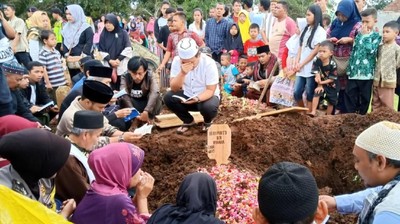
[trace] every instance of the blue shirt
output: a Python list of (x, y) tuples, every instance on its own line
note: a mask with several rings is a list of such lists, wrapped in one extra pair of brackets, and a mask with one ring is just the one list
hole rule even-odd
[[(339, 195), (334, 197), (336, 201), (337, 207), (337, 211), (342, 214), (347, 214), (352, 213), (359, 214), (363, 208), (363, 204), (364, 200), (367, 196), (373, 192), (378, 192), (382, 189), (382, 185), (378, 187), (365, 189), (365, 190), (350, 194)], [(400, 216), (394, 213), (390, 212), (380, 212), (374, 216), (373, 224), (396, 224), (400, 223)]]
[(222, 52), (223, 44), (224, 46), (224, 41), (227, 37), (230, 28), (230, 24), (228, 20), (226, 18), (222, 18), (219, 22), (214, 18), (207, 20), (206, 28), (205, 33), (205, 40), (206, 44), (212, 51), (212, 53), (216, 53), (218, 54)]
[(78, 82), (76, 82), (70, 91), (71, 92), (78, 89), (82, 87), (85, 80), (86, 80), (86, 76), (82, 77)]

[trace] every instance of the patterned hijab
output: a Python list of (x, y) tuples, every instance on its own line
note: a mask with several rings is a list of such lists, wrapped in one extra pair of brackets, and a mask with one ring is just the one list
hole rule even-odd
[(64, 39), (64, 43), (67, 48), (70, 49), (74, 48), (79, 42), (79, 39), (81, 35), (90, 25), (86, 22), (86, 17), (82, 8), (80, 5), (72, 4), (74, 5), (69, 5), (65, 8), (70, 12), (72, 17), (74, 18), (74, 22), (69, 22), (65, 24), (61, 33)]
[(144, 157), (144, 151), (135, 145), (126, 143), (112, 143), (91, 153), (88, 160), (89, 166), (93, 172), (96, 180), (92, 183), (91, 188), (97, 193), (107, 196), (119, 194), (127, 195), (131, 177), (133, 177), (138, 171), (142, 165)]

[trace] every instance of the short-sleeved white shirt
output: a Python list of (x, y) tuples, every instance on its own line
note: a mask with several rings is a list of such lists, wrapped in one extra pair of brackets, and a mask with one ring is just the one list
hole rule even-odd
[[(320, 26), (318, 26), (318, 27), (311, 42), (311, 47), (312, 45), (313, 49), (310, 48), (307, 43), (309, 38), (311, 34), (312, 29), (310, 28), (309, 27), (304, 36), (302, 45), (302, 49), (299, 63), (302, 63), (311, 53), (315, 47), (315, 46), (319, 44), (323, 41), (326, 40), (326, 31)], [(311, 73), (312, 68), (313, 60), (312, 60), (302, 68), (297, 74), (297, 76), (305, 77), (305, 78), (314, 76), (315, 75)]]
[[(186, 75), (183, 85), (184, 96), (190, 97), (197, 96), (206, 90), (206, 85), (218, 85), (214, 93), (215, 96), (219, 97), (220, 92), (219, 85), (219, 72), (216, 65), (215, 61), (211, 58), (201, 53), (200, 58), (199, 64), (191, 71)], [(171, 68), (170, 77), (174, 78), (180, 73), (181, 69), (181, 60), (179, 56), (175, 56), (172, 63)]]

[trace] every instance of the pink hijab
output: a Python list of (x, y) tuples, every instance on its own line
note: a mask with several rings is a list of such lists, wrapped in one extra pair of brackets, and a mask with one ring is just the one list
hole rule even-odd
[(22, 117), (15, 115), (8, 115), (0, 117), (0, 137), (12, 132), (14, 132), (25, 129), (32, 128), (38, 128), (38, 124), (39, 123), (30, 121)]
[(142, 165), (144, 157), (144, 151), (135, 145), (127, 143), (113, 143), (96, 150), (91, 153), (88, 160), (89, 166), (93, 172), (96, 180), (92, 183), (91, 188), (97, 193), (107, 196), (119, 194), (123, 194), (127, 195), (131, 177), (134, 176)]

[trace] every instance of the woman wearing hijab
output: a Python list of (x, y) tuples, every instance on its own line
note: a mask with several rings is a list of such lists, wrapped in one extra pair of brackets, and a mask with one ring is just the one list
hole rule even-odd
[(327, 37), (335, 46), (333, 55), (337, 65), (337, 71), (340, 89), (339, 93), (338, 102), (336, 108), (336, 113), (345, 113), (346, 111), (344, 103), (344, 91), (346, 86), (347, 80), (347, 76), (346, 71), (353, 46), (353, 42), (358, 32), (361, 27), (361, 17), (355, 4), (354, 0), (342, 0), (339, 4), (337, 8), (336, 14), (337, 18), (333, 21), (330, 27), (327, 31)]
[(47, 14), (46, 12), (42, 11), (35, 11), (30, 18), (30, 27), (31, 27), (28, 31), (27, 38), (29, 46), (29, 53), (31, 57), (32, 61), (39, 61), (39, 54), (42, 48), (43, 48), (43, 44), (40, 40), (40, 34), (41, 30), (51, 30), (51, 26), (50, 19)]
[(243, 44), (248, 40), (251, 38), (250, 35), (250, 31), (249, 31), (251, 23), (250, 20), (249, 13), (245, 10), (241, 10), (239, 14), (238, 24), (242, 41)]
[[(61, 33), (63, 37), (63, 54), (67, 59), (67, 61), (75, 61), (79, 60), (79, 58), (88, 56), (92, 54), (93, 37), (94, 35), (93, 30), (86, 20), (86, 17), (83, 10), (81, 6), (75, 4), (67, 6), (65, 11), (67, 20), (67, 23), (65, 24)], [(80, 68), (70, 67), (68, 68), (71, 78), (80, 72)], [(72, 58), (76, 56), (78, 58)]]
[[(154, 181), (153, 176), (140, 170), (144, 157), (144, 151), (134, 145), (126, 143), (112, 143), (91, 153), (88, 160), (89, 166), (94, 173), (95, 179), (85, 196), (78, 206), (71, 221), (77, 224), (82, 223), (94, 223), (98, 224), (105, 223), (146, 223), (149, 217), (149, 213), (147, 203), (147, 198), (153, 187)], [(135, 188), (135, 196), (132, 200), (127, 193), (129, 188)]]
[(118, 20), (116, 16), (112, 14), (107, 14), (105, 20), (105, 27), (102, 32), (100, 38), (99, 47), (99, 51), (101, 55), (103, 60), (111, 67), (113, 68), (113, 83), (115, 84), (113, 89), (119, 91), (120, 88), (121, 76), (123, 74), (127, 71), (127, 62), (132, 56), (132, 49), (130, 41), (128, 34), (124, 29), (119, 26)]
[(184, 179), (179, 188), (176, 200), (176, 205), (168, 204), (164, 205), (156, 210), (152, 215), (147, 224), (214, 224), (225, 223), (215, 217), (217, 202), (217, 193), (216, 184), (212, 177), (207, 174), (198, 172), (187, 175)]
[[(68, 158), (71, 146), (70, 142), (45, 130), (39, 129), (27, 129), (7, 134), (0, 139), (0, 156), (9, 160), (11, 164), (0, 169), (0, 184), (5, 186), (27, 197), (40, 202), (48, 208), (55, 210), (54, 196), (55, 192), (54, 178), (59, 169), (64, 165)], [(64, 201), (64, 207), (61, 213), (64, 217), (69, 217), (72, 213), (75, 207), (75, 203), (72, 198), (71, 200)]]

